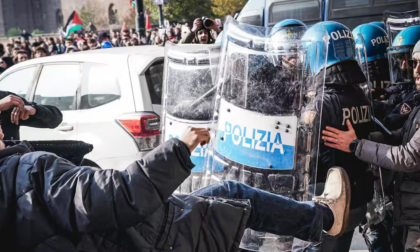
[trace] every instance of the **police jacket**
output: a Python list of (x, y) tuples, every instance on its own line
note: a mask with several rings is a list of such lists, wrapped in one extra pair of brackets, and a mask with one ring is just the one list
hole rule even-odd
[(386, 144), (381, 144), (376, 142), (365, 140), (361, 140), (355, 153), (358, 158), (362, 160), (379, 166), (388, 169), (399, 172), (396, 177), (394, 199), (394, 225), (420, 225), (420, 133), (418, 130), (420, 127), (420, 106), (416, 106), (413, 110), (408, 119), (402, 128), (393, 132), (392, 137), (384, 137)]
[(189, 158), (190, 154), (185, 144), (176, 139), (172, 139), (152, 151), (143, 159), (132, 164), (124, 171), (110, 170), (88, 167), (77, 167), (68, 161), (46, 152), (31, 152), (25, 143), (0, 151), (0, 243), (2, 252), (23, 252), (27, 251), (48, 252), (116, 252), (126, 251), (147, 252), (168, 251), (191, 252), (230, 252), (237, 251), (250, 213), (249, 202), (212, 199), (185, 195), (175, 198), (170, 196), (180, 184), (188, 177), (193, 166)]
[[(359, 138), (367, 138), (369, 133), (373, 131), (373, 123), (371, 117), (371, 106), (359, 84), (366, 83), (366, 79), (364, 75), (356, 61), (345, 61), (338, 64), (334, 65), (326, 69), (326, 76), (321, 123), (321, 130), (325, 130), (326, 126), (330, 126), (342, 130), (347, 131), (346, 120), (350, 120)], [(328, 147), (321, 143), (318, 161), (317, 182), (325, 182), (328, 170), (334, 166), (338, 166), (345, 169), (349, 177), (351, 184), (351, 203), (350, 208), (356, 208), (362, 206), (372, 199), (373, 193), (373, 178), (371, 172), (368, 172), (369, 165), (355, 157), (353, 154), (345, 152)]]
[(398, 94), (398, 97), (396, 101), (400, 102), (392, 110), (383, 120), (384, 126), (391, 130), (396, 130), (402, 128), (409, 116), (415, 106), (414, 96), (420, 92), (418, 90), (405, 90)]
[[(1, 126), (4, 134), (4, 140), (19, 140), (20, 138), (19, 132), (20, 126), (25, 126), (39, 128), (56, 128), (62, 121), (62, 114), (59, 109), (54, 106), (42, 105), (37, 104), (33, 102), (29, 102), (22, 98), (26, 106), (27, 105), (34, 106), (36, 109), (36, 113), (34, 116), (30, 116), (28, 120), (20, 120), (18, 125), (11, 123), (11, 113), (13, 108), (6, 111), (1, 111), (0, 118), (1, 122)], [(0, 100), (4, 98), (9, 95), (17, 95), (13, 93), (4, 91), (0, 91)]]

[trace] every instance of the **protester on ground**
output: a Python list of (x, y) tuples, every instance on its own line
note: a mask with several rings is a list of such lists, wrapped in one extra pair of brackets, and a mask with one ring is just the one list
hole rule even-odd
[[(343, 130), (339, 130), (333, 127), (328, 127), (323, 132), (323, 138), (326, 142), (325, 145), (345, 152), (354, 154), (356, 157), (365, 162), (398, 172), (395, 181), (394, 214), (394, 225), (406, 227), (406, 238), (405, 249), (416, 251), (420, 250), (420, 234), (418, 230), (420, 223), (420, 219), (418, 213), (420, 213), (420, 194), (416, 194), (417, 188), (420, 188), (420, 130), (420, 95), (416, 95), (414, 99), (416, 103), (416, 105), (402, 128), (392, 132), (391, 136), (378, 132), (371, 134), (372, 142), (356, 134), (348, 119), (347, 122), (348, 131)], [(420, 42), (417, 42), (413, 50), (413, 75), (415, 79), (416, 87), (420, 91)]]
[[(333, 235), (339, 235), (344, 228), (348, 216), (349, 194), (349, 181), (344, 170), (336, 168), (330, 170), (324, 196), (317, 199), (319, 203), (311, 202), (298, 202), (291, 199), (269, 193), (235, 182), (223, 182), (196, 192), (192, 195), (170, 196), (190, 174), (193, 167), (190, 158), (191, 153), (199, 144), (203, 145), (209, 142), (209, 133), (207, 129), (190, 129), (182, 140), (171, 139), (154, 150), (141, 160), (132, 164), (124, 171), (106, 170), (90, 167), (77, 167), (68, 161), (46, 152), (32, 152), (25, 142), (13, 147), (1, 150), (0, 170), (4, 183), (1, 183), (2, 201), (0, 215), (0, 243), (12, 251), (50, 250), (58, 252), (71, 250), (98, 251), (105, 249), (110, 252), (125, 250), (130, 251), (175, 251), (192, 252), (237, 251), (245, 228), (282, 235), (292, 236), (311, 241), (319, 241), (324, 230)], [(25, 195), (24, 199), (18, 195)]]

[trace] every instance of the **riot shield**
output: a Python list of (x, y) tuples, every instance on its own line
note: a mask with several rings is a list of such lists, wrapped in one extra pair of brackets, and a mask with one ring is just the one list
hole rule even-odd
[(387, 31), (389, 39), (390, 42), (394, 41), (394, 39), (398, 33), (408, 27), (416, 25), (420, 25), (420, 19), (418, 16), (418, 10), (412, 10), (414, 11), (401, 12), (397, 12), (385, 11), (383, 17), (384, 15), (384, 21)]
[[(215, 87), (213, 81), (216, 68), (211, 66), (217, 66), (219, 47), (204, 45), (176, 45), (168, 42), (165, 47), (165, 70), (163, 90), (163, 108), (161, 129), (164, 141), (174, 137), (181, 138), (181, 134), (185, 132), (189, 126), (197, 128), (210, 128), (213, 119)], [(195, 166), (190, 177), (179, 187), (178, 193), (189, 193), (199, 188), (205, 164), (205, 158), (208, 152), (207, 145), (197, 147), (191, 154), (191, 160)], [(209, 59), (210, 52), (215, 59)]]
[[(230, 18), (226, 21), (216, 82), (218, 88), (215, 101), (214, 123), (211, 129), (211, 151), (207, 157), (208, 165), (205, 183), (216, 183), (226, 180), (235, 180), (254, 187), (301, 201), (311, 199), (315, 189), (309, 185), (315, 182), (320, 132), (320, 118), (325, 75), (323, 68), (326, 59), (327, 43), (323, 42), (303, 41), (297, 39), (303, 27), (285, 27), (279, 32), (285, 36), (274, 36), (265, 28), (235, 23), (237, 22)], [(253, 251), (289, 251), (292, 247), (293, 237), (281, 237), (247, 229), (241, 243), (241, 248)], [(322, 38), (328, 38), (326, 31), (322, 27)]]

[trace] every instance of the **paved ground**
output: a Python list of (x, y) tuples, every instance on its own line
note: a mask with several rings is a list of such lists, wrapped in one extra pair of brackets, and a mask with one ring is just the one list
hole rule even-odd
[(368, 252), (366, 245), (362, 236), (357, 229), (354, 234), (354, 235), (351, 247), (351, 252)]

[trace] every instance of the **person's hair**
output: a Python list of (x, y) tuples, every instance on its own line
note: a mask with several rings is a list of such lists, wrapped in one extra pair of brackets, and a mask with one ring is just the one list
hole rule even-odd
[(51, 41), (53, 45), (56, 45), (56, 43), (53, 37), (51, 37), (50, 36), (49, 41)]
[(6, 47), (13, 47), (13, 44), (9, 43), (8, 44), (7, 42)]
[(15, 39), (14, 44), (22, 44), (22, 42), (18, 40), (16, 40)]
[(89, 43), (96, 43), (97, 41), (95, 39), (91, 38), (89, 39)]
[(40, 52), (44, 52), (47, 56), (48, 54), (48, 53), (44, 47), (40, 47), (36, 49), (35, 54)]
[(8, 57), (4, 56), (6, 57), (2, 57), (2, 61), (6, 63), (7, 67), (6, 69), (12, 67), (14, 64), (13, 58), (12, 57)]
[(69, 42), (74, 43), (74, 40), (72, 38), (68, 38), (67, 37), (66, 42)]
[(5, 50), (4, 46), (1, 42), (0, 45), (0, 56), (2, 56), (6, 53)]
[(28, 57), (28, 55), (27, 51), (23, 50), (19, 50), (17, 53), (17, 55), (20, 54), (26, 54)]

